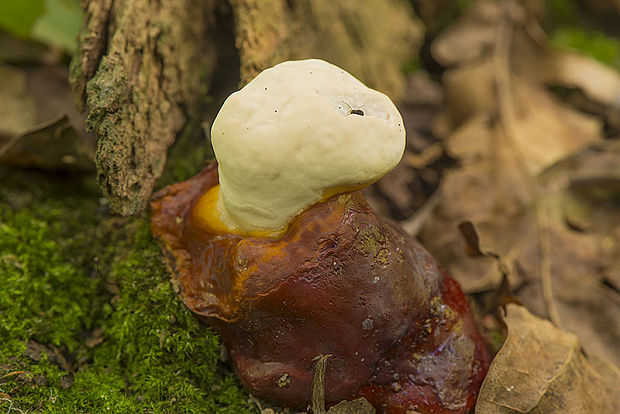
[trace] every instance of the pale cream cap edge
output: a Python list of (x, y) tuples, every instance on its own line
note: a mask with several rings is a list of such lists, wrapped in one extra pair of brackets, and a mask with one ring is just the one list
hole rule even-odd
[[(212, 125), (211, 138), (218, 164), (221, 189), (218, 207), (222, 221), (232, 229), (239, 229), (244, 232), (278, 230), (284, 228), (292, 218), (311, 205), (321, 200), (326, 191), (338, 187), (356, 187), (373, 182), (394, 168), (402, 156), (405, 146), (405, 130), (401, 115), (387, 96), (366, 86), (341, 68), (321, 60), (311, 59), (284, 62), (262, 72), (242, 89), (230, 95), (224, 103)], [(357, 115), (351, 110), (361, 110), (364, 115)]]

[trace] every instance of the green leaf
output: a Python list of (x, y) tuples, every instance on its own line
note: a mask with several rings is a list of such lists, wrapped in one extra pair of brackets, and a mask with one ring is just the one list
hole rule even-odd
[(30, 36), (32, 26), (40, 15), (44, 12), (44, 0), (0, 0), (0, 29), (5, 30), (11, 34), (19, 37), (26, 38)]
[(51, 45), (59, 46), (69, 52), (74, 52), (76, 45), (76, 39), (82, 20), (82, 11), (77, 0), (45, 0), (45, 11), (34, 24), (31, 31), (32, 38)]

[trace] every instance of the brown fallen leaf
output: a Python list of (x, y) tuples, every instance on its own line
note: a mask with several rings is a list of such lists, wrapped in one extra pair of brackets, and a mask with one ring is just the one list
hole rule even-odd
[[(567, 87), (581, 89), (587, 97), (599, 103), (620, 109), (620, 74), (613, 69), (591, 58), (569, 51), (553, 49), (550, 45), (549, 38), (542, 29), (536, 19), (528, 16), (518, 4), (512, 3), (505, 7), (511, 15), (513, 20), (520, 23), (527, 35), (516, 37), (513, 47), (513, 61), (515, 72), (527, 78), (550, 85), (561, 85)], [(444, 66), (450, 66), (471, 62), (489, 55), (493, 50), (496, 37), (502, 23), (500, 2), (489, 0), (478, 0), (473, 3), (469, 11), (443, 32), (432, 45), (432, 53), (436, 60)]]
[(26, 74), (22, 71), (8, 65), (0, 64), (0, 138), (10, 136), (21, 129), (25, 129), (32, 125), (35, 121), (35, 112), (34, 103), (30, 97), (26, 94), (27, 88), (26, 83), (27, 79)]
[(48, 65), (57, 63), (61, 61), (63, 56), (58, 50), (53, 50), (41, 43), (35, 41), (17, 38), (3, 31), (0, 34), (0, 62), (23, 65), (26, 64), (44, 64)]
[[(515, 158), (515, 151), (521, 152), (525, 166), (531, 174), (536, 174), (564, 157), (600, 140), (602, 128), (601, 122), (594, 116), (578, 112), (555, 97), (548, 91), (543, 83), (536, 83), (536, 80), (512, 73), (507, 74), (506, 82), (500, 82), (504, 90), (497, 90), (498, 77), (505, 78), (501, 68), (497, 67), (496, 56), (490, 56), (483, 60), (450, 70), (446, 73), (444, 80), (451, 119), (456, 126), (464, 126), (483, 114), (502, 116), (500, 129), (506, 130), (505, 113), (500, 113), (500, 99), (508, 99), (509, 108), (514, 117), (515, 128), (505, 132), (516, 135), (510, 138), (513, 142), (505, 142)], [(458, 157), (462, 155), (459, 151), (468, 150), (467, 155), (473, 155), (467, 144), (457, 147), (453, 144), (448, 144), (452, 151), (451, 155)], [(482, 129), (490, 129), (493, 125), (492, 120)], [(494, 149), (485, 146), (482, 151), (487, 152)]]
[(617, 367), (592, 355), (586, 355), (582, 350), (576, 335), (556, 328), (551, 322), (537, 317), (528, 312), (526, 308), (518, 305), (510, 304), (507, 308), (507, 314), (504, 319), (508, 333), (505, 343), (493, 361), (478, 397), (475, 413), (507, 413), (615, 413), (620, 412), (620, 373)]
[(494, 38), (501, 20), (501, 14), (496, 2), (492, 0), (474, 1), (468, 12), (463, 15), (437, 37), (437, 41), (432, 44), (432, 55), (441, 65), (450, 66), (465, 61), (475, 60), (493, 48)]
[[(604, 145), (575, 154), (546, 171), (539, 179), (547, 195), (543, 200), (548, 212), (549, 221), (546, 225), (549, 230), (549, 263), (553, 281), (553, 290), (560, 318), (568, 329), (578, 334), (586, 350), (602, 356), (620, 365), (620, 293), (617, 282), (613, 284), (614, 276), (620, 269), (620, 210), (618, 206), (620, 190), (614, 183), (618, 183), (618, 167), (620, 163), (620, 141), (607, 141)], [(539, 292), (531, 286), (525, 302), (532, 310), (544, 315), (543, 307), (535, 303), (540, 301)]]
[[(529, 48), (531, 53), (537, 53), (529, 58), (520, 60), (520, 70), (529, 72), (528, 76), (534, 77), (548, 85), (561, 85), (571, 88), (577, 88), (583, 91), (588, 98), (603, 105), (612, 107), (616, 110), (620, 110), (620, 74), (613, 69), (588, 57), (569, 52), (561, 52), (553, 50), (544, 50)], [(538, 64), (532, 67), (532, 63), (538, 60)], [(591, 81), (596, 78), (596, 82)]]

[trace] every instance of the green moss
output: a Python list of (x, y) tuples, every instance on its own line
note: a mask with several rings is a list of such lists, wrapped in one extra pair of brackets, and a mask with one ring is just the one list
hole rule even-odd
[(422, 63), (419, 58), (417, 56), (405, 62), (402, 67), (402, 72), (407, 75), (413, 74), (413, 73), (417, 71), (422, 70)]
[[(121, 110), (126, 103), (127, 98), (125, 95), (127, 88), (128, 78), (123, 66), (112, 60), (114, 59), (108, 57), (104, 57), (101, 62), (99, 68), (93, 77), (86, 85), (86, 102), (88, 110), (88, 115), (85, 121), (85, 126), (88, 131), (94, 131), (105, 118), (105, 115)], [(112, 132), (116, 129), (112, 126), (107, 126)]]
[(389, 263), (390, 253), (386, 246), (389, 241), (387, 236), (379, 231), (375, 226), (370, 225), (363, 228), (359, 229), (358, 244), (358, 249), (364, 253), (364, 255), (373, 257), (374, 263), (379, 267), (386, 267)]
[(362, 252), (366, 255), (375, 256), (386, 241), (386, 236), (380, 233), (378, 229), (375, 226), (369, 225), (359, 230), (359, 247)]
[[(132, 413), (161, 412), (172, 413), (253, 412), (253, 406), (235, 378), (219, 363), (219, 341), (211, 330), (200, 324), (182, 304), (173, 291), (157, 244), (152, 240), (146, 218), (125, 219), (109, 216), (100, 202), (93, 177), (47, 176), (39, 173), (0, 169), (0, 277), (3, 283), (0, 295), (0, 393), (6, 393), (11, 401), (0, 400), (0, 410), (17, 408), (25, 412), (61, 413)], [(6, 375), (15, 371), (24, 371), (19, 375)]]
[(161, 178), (157, 184), (157, 189), (161, 188), (172, 183), (182, 181), (194, 175), (207, 165), (208, 161), (214, 159), (213, 149), (205, 136), (203, 126), (196, 122), (190, 121), (186, 125), (181, 133), (175, 141), (174, 145), (168, 150), (168, 160)]

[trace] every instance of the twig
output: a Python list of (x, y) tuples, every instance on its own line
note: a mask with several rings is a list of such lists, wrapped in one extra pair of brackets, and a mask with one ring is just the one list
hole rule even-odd
[(539, 230), (541, 280), (543, 299), (551, 321), (560, 329), (564, 329), (555, 302), (553, 295), (552, 277), (551, 270), (550, 250), (551, 246), (549, 234), (549, 213), (545, 205), (541, 202), (537, 202), (536, 207), (537, 219)]
[(64, 370), (73, 373), (75, 373), (75, 369), (73, 367), (64, 356), (62, 352), (59, 348), (52, 344), (48, 345), (52, 350), (57, 358), (60, 365)]
[(9, 377), (19, 375), (25, 373), (27, 373), (27, 371), (13, 371), (2, 375), (1, 377), (0, 375), (0, 383), (1, 383), (7, 380)]
[(24, 411), (18, 408), (13, 406), (13, 400), (9, 398), (1, 397), (0, 398), (0, 402), (4, 401), (9, 403), (9, 407), (7, 409), (6, 413), (8, 413), (12, 411), (17, 412), (21, 414), (25, 414)]
[(261, 404), (259, 400), (251, 394), (250, 395), (250, 399), (257, 407), (262, 414), (263, 410), (263, 409)]
[(536, 222), (539, 238), (540, 267), (543, 298), (546, 309), (552, 322), (559, 328), (563, 327), (553, 296), (552, 279), (551, 271), (548, 214), (542, 202), (542, 194), (535, 179), (528, 169), (523, 155), (516, 144), (517, 136), (517, 120), (512, 91), (510, 63), (510, 52), (513, 36), (513, 22), (510, 9), (513, 4), (511, 0), (503, 0), (501, 4), (503, 19), (495, 44), (494, 65), (500, 116), (504, 127), (506, 139), (517, 159), (517, 164), (523, 176), (527, 181), (536, 209)]
[(410, 236), (416, 236), (420, 231), (441, 199), (442, 191), (441, 184), (436, 191), (432, 194), (425, 204), (406, 220), (401, 222), (401, 226)]
[(325, 375), (327, 360), (332, 355), (321, 355), (315, 358), (317, 362), (312, 383), (312, 410), (313, 414), (326, 414), (325, 403)]

